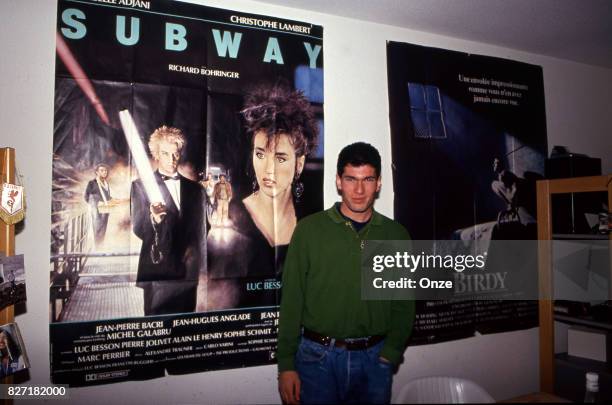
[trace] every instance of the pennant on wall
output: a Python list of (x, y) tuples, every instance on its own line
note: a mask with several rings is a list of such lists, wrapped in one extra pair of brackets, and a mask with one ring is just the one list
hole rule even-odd
[(25, 206), (24, 187), (7, 183), (3, 183), (1, 187), (0, 210), (0, 218), (9, 225), (13, 225), (23, 220), (25, 216)]

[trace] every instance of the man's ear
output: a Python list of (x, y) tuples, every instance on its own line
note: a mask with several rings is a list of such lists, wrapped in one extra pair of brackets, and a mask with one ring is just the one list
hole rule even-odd
[(336, 187), (338, 191), (341, 191), (342, 189), (341, 178), (337, 173), (336, 176)]
[(381, 178), (382, 180), (382, 176), (379, 176), (377, 180), (377, 184), (376, 191), (377, 193), (380, 192), (381, 187), (382, 183)]

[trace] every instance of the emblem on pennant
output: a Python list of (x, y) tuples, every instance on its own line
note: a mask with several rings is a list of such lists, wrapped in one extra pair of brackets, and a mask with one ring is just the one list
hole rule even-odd
[(0, 200), (0, 218), (9, 225), (13, 225), (23, 220), (25, 213), (25, 204), (24, 187), (2, 182)]

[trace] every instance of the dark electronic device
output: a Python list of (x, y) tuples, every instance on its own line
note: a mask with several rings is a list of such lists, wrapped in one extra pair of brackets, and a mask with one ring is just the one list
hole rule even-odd
[[(605, 193), (585, 193), (577, 194), (573, 193), (562, 195), (552, 195), (551, 201), (554, 214), (552, 220), (553, 233), (560, 234), (586, 234), (593, 233), (593, 229), (588, 223), (584, 213), (591, 213), (596, 214), (602, 211)], [(601, 175), (601, 159), (589, 157), (583, 154), (572, 153), (562, 146), (554, 146), (550, 156), (545, 162), (545, 174), (547, 179), (552, 179)]]

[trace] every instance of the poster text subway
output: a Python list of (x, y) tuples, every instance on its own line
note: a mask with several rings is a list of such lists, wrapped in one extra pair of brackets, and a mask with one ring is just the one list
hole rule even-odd
[[(61, 20), (64, 25), (61, 30), (62, 35), (68, 39), (77, 40), (85, 38), (87, 34), (86, 15), (82, 10), (75, 8), (68, 8), (61, 13)], [(238, 58), (242, 36), (241, 32), (221, 31), (217, 29), (210, 29), (218, 56), (222, 58)], [(140, 18), (131, 16), (128, 30), (126, 16), (117, 15), (115, 35), (117, 42), (124, 46), (133, 46), (139, 43), (140, 37)], [(175, 23), (165, 22), (165, 39), (164, 44), (165, 50), (180, 52), (185, 51), (189, 45), (187, 28), (183, 25)], [(268, 37), (266, 49), (262, 58), (263, 62), (270, 63), (284, 64), (281, 48), (277, 37)], [(322, 45), (314, 45), (309, 42), (302, 42), (309, 60), (309, 65), (312, 70), (316, 68)]]

